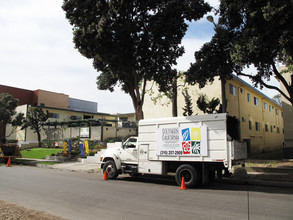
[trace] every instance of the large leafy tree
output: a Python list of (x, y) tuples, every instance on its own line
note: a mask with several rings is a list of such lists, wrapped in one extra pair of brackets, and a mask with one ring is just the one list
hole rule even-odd
[(5, 134), (6, 126), (7, 124), (11, 124), (14, 128), (15, 127), (22, 125), (23, 119), (24, 119), (23, 114), (24, 113), (17, 113), (15, 110), (18, 105), (18, 99), (16, 99), (12, 96), (9, 94), (5, 93), (1, 93), (0, 96), (0, 135), (1, 143), (4, 143), (5, 141)]
[[(293, 19), (293, 1), (289, 0), (278, 1), (264, 0), (258, 0), (254, 1), (248, 0), (239, 1), (227, 0), (221, 0), (220, 6), (218, 10), (219, 20), (215, 27), (215, 34), (210, 42), (206, 43), (200, 50), (195, 53), (196, 62), (192, 65), (187, 73), (187, 81), (191, 83), (199, 83), (201, 88), (208, 83), (213, 81), (215, 76), (219, 76), (224, 82), (234, 72), (238, 75), (249, 77), (253, 82), (255, 86), (265, 87), (271, 89), (275, 89), (293, 104), (293, 84), (287, 81), (285, 79), (279, 71), (277, 67), (278, 63), (282, 63), (288, 66), (288, 71), (291, 71), (291, 82), (293, 78), (292, 72), (293, 56), (293, 27), (291, 23)], [(288, 93), (288, 95), (275, 86), (268, 82), (272, 76), (278, 79), (284, 86)], [(248, 74), (243, 72), (244, 68), (251, 65), (255, 66), (257, 70), (256, 74)]]
[(37, 134), (38, 140), (38, 144), (40, 148), (41, 146), (41, 129), (43, 125), (43, 124), (49, 117), (49, 112), (47, 111), (44, 112), (42, 108), (40, 107), (33, 107), (28, 110), (26, 118), (24, 121), (24, 125), (23, 125), (22, 129), (29, 127)]
[(187, 21), (197, 20), (210, 10), (210, 6), (202, 0), (148, 0), (144, 1), (134, 0), (125, 1), (121, 0), (64, 0), (62, 8), (66, 11), (66, 16), (73, 28), (74, 42), (76, 47), (82, 55), (93, 60), (93, 65), (96, 70), (101, 72), (97, 79), (98, 89), (114, 91), (114, 85), (120, 85), (123, 91), (130, 95), (137, 115), (138, 120), (143, 118), (143, 113), (142, 109), (144, 101), (145, 90), (147, 81), (153, 80), (159, 84), (159, 86), (164, 84), (173, 77), (171, 67), (176, 63), (176, 59), (184, 53), (184, 48), (180, 45), (183, 37), (188, 27)]

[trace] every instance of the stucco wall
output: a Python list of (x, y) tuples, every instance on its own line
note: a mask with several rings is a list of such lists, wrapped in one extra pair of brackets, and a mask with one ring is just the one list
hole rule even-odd
[[(281, 149), (284, 141), (282, 107), (280, 106), (264, 95), (245, 83), (241, 80), (237, 78), (233, 78), (232, 80), (228, 80), (225, 85), (227, 104), (227, 113), (239, 119), (240, 123), (241, 139), (250, 142), (250, 153), (256, 153)], [(144, 112), (145, 119), (151, 118), (172, 117), (172, 107), (170, 102), (165, 95), (154, 102), (151, 97), (157, 97), (158, 93), (157, 87), (150, 82), (146, 90), (154, 92), (153, 96), (145, 95)], [(203, 112), (198, 109), (196, 102), (200, 94), (204, 94), (207, 95), (208, 99), (217, 98), (222, 102), (221, 88), (221, 83), (217, 78), (213, 83), (201, 89), (197, 86), (191, 86), (187, 85), (189, 93), (192, 99), (193, 111), (194, 111), (193, 115), (198, 114), (203, 114)], [(178, 86), (178, 116), (182, 116), (183, 112), (182, 108), (186, 105), (182, 93), (182, 87)], [(230, 85), (235, 87), (236, 94), (230, 94)], [(254, 105), (254, 97), (258, 99), (258, 105)], [(259, 123), (260, 130), (256, 130), (256, 122)], [(247, 95), (250, 94), (250, 103), (248, 100)], [(267, 109), (264, 109), (264, 102), (267, 106)], [(249, 121), (251, 121), (251, 130), (249, 127)], [(266, 123), (269, 130), (265, 130)], [(181, 81), (178, 85), (183, 85)], [(278, 110), (278, 114), (276, 114), (276, 109)]]
[[(215, 79), (213, 85), (208, 85), (201, 89), (196, 85), (192, 86), (186, 85), (182, 81), (178, 81), (178, 91), (177, 98), (178, 106), (177, 110), (178, 112), (178, 116), (183, 116), (183, 111), (184, 113), (183, 107), (185, 107), (185, 102), (184, 97), (182, 94), (183, 88), (187, 88), (188, 92), (191, 97), (192, 101), (192, 107), (194, 115), (199, 114), (204, 114), (197, 106), (196, 102), (198, 98), (201, 94), (207, 95), (211, 99), (215, 97), (221, 99), (221, 90), (219, 89), (221, 85), (219, 79)], [(152, 82), (148, 82), (146, 90), (149, 91), (145, 96), (145, 99), (143, 109), (145, 119), (154, 118), (168, 117), (172, 117), (172, 107), (171, 100), (162, 94), (161, 93), (162, 97), (153, 102), (152, 98), (159, 96), (157, 85)]]
[[(288, 147), (293, 148), (293, 107), (289, 101), (282, 96), (282, 103), (284, 115), (284, 127), (285, 143), (285, 147)], [(289, 76), (293, 73), (282, 73), (283, 77), (285, 78), (289, 85), (293, 83), (291, 80), (291, 76)], [(281, 84), (281, 89), (287, 96), (288, 94), (288, 93), (282, 83)], [(280, 71), (285, 69), (287, 67), (282, 67), (281, 66)]]

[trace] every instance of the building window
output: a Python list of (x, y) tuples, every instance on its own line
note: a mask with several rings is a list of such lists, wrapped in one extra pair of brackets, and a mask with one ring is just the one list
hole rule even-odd
[(258, 98), (254, 97), (254, 103), (257, 107), (259, 104)]
[(279, 115), (279, 111), (280, 110), (276, 109), (276, 115)]
[(249, 122), (249, 130), (252, 130), (252, 123), (250, 119)]
[(235, 96), (237, 95), (236, 91), (236, 87), (231, 84), (229, 84), (229, 88), (230, 94), (231, 94)]
[(268, 132), (269, 132), (269, 125), (267, 124), (265, 124), (265, 131)]
[(242, 117), (242, 122), (246, 122), (246, 118), (244, 117)]
[(244, 90), (241, 88), (240, 87), (240, 91), (243, 95), (244, 94)]
[(277, 128), (277, 132), (279, 135), (280, 131), (279, 127), (277, 127)]
[(260, 131), (260, 123), (259, 122), (255, 122), (255, 127), (256, 131)]
[(247, 98), (248, 102), (251, 102), (251, 97), (249, 93), (247, 93)]
[(70, 118), (70, 120), (81, 120), (83, 118), (80, 116), (71, 115)]
[(271, 124), (270, 129), (272, 133), (273, 131), (273, 126)]
[(264, 109), (267, 110), (268, 108), (267, 103), (264, 102)]
[(122, 121), (128, 121), (128, 117), (120, 117), (119, 120)]
[(59, 118), (59, 114), (55, 113), (49, 113), (49, 118)]

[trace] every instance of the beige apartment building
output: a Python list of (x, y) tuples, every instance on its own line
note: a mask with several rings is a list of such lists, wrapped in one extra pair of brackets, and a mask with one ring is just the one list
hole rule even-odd
[[(226, 111), (229, 115), (234, 116), (240, 121), (240, 133), (241, 139), (247, 143), (248, 149), (248, 153), (256, 153), (283, 149), (284, 139), (283, 111), (281, 106), (267, 96), (236, 76), (233, 76), (233, 79), (229, 80), (225, 83), (225, 88), (227, 107)], [(158, 94), (156, 86), (149, 82), (148, 89), (156, 93), (151, 96), (147, 94), (145, 98), (144, 109), (143, 109), (145, 118), (172, 117), (172, 109), (170, 101), (167, 97), (164, 96), (160, 99), (151, 99)], [(197, 85), (193, 86), (185, 85), (188, 89), (189, 95), (191, 96), (193, 105), (193, 114), (204, 114), (197, 106), (196, 101), (201, 94), (207, 95), (208, 99), (217, 98), (221, 100), (224, 98), (221, 91), (221, 81), (216, 79), (213, 83), (204, 87), (203, 89), (199, 89)], [(182, 116), (185, 103), (182, 93), (184, 86), (182, 82), (178, 82), (178, 85), (183, 85), (178, 87), (178, 116)]]

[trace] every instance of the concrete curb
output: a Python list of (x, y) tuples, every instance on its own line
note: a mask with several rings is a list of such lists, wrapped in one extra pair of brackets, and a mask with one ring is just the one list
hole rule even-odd
[(245, 185), (263, 186), (270, 187), (274, 187), (289, 188), (293, 188), (293, 183), (291, 182), (270, 181), (258, 180), (245, 179), (231, 178), (224, 178), (221, 180), (217, 180), (217, 182), (222, 183), (230, 184)]

